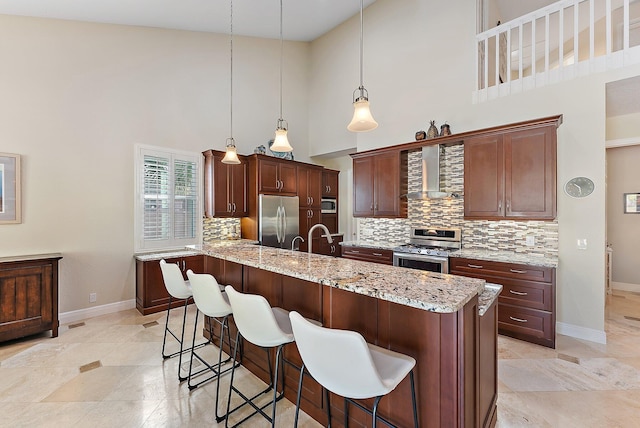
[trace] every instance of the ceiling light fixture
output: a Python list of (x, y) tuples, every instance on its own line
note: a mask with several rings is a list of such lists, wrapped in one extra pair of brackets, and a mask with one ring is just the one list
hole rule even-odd
[(283, 61), (283, 11), (282, 0), (280, 0), (280, 115), (277, 123), (277, 127), (275, 133), (275, 137), (273, 145), (269, 148), (272, 152), (291, 152), (293, 149), (289, 143), (287, 135), (288, 123), (281, 117), (283, 116), (282, 111), (283, 98), (282, 87)]
[(234, 138), (233, 137), (233, 0), (230, 0), (230, 73), (230, 138), (226, 138), (226, 152), (224, 157), (221, 162), (227, 164), (240, 164), (241, 162), (238, 157)]
[(360, 86), (354, 91), (353, 96), (354, 114), (352, 119), (347, 128), (349, 131), (358, 132), (364, 132), (372, 130), (378, 127), (378, 123), (373, 119), (370, 109), (368, 97), (368, 91), (364, 88), (363, 81), (363, 0), (361, 0), (360, 3)]

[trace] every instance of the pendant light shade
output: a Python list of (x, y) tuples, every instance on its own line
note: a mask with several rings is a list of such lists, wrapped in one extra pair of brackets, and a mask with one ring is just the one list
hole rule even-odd
[(234, 138), (233, 137), (233, 0), (231, 0), (230, 3), (230, 133), (231, 137), (226, 139), (226, 152), (221, 162), (225, 164), (240, 164), (241, 162), (238, 157)]
[(277, 122), (277, 127), (276, 127), (274, 143), (270, 148), (271, 151), (276, 152), (291, 152), (293, 149), (288, 140), (287, 134), (288, 124), (282, 117), (282, 101), (283, 97), (282, 93), (283, 55), (283, 18), (282, 20), (283, 12), (282, 0), (280, 0), (280, 116)]
[(354, 115), (347, 128), (349, 131), (356, 132), (366, 132), (377, 128), (378, 124), (374, 119), (371, 113), (368, 97), (368, 91), (364, 88), (363, 81), (363, 0), (361, 0), (360, 5), (360, 86), (354, 91), (353, 96)]
[(233, 138), (228, 138), (226, 144), (226, 152), (221, 162), (227, 164), (240, 164), (241, 162), (238, 157), (236, 147)]

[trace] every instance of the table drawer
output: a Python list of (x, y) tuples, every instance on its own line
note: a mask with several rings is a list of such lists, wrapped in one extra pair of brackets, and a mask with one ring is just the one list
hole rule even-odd
[(552, 314), (549, 312), (525, 308), (504, 304), (500, 304), (498, 310), (498, 333), (521, 339), (525, 337), (528, 341), (552, 347), (555, 340), (555, 327), (552, 321)]
[(553, 279), (553, 268), (538, 266), (481, 260), (453, 257), (449, 259), (450, 267), (450, 271), (456, 271), (473, 275), (486, 275), (525, 280), (551, 283)]

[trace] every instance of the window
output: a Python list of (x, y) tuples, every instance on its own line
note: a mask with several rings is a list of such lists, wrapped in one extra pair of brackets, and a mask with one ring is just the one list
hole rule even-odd
[(188, 245), (201, 243), (201, 209), (200, 196), (201, 191), (200, 166), (201, 161), (199, 155), (144, 146), (136, 146), (136, 203), (135, 218), (136, 250), (180, 248)]

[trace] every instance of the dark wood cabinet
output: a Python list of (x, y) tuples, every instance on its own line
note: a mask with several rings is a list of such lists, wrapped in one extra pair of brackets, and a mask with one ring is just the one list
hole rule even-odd
[(484, 279), (488, 282), (502, 285), (503, 289), (499, 297), (498, 312), (498, 331), (502, 334), (549, 347), (555, 348), (555, 289), (556, 281), (554, 268), (453, 257), (449, 261), (451, 274)]
[(50, 330), (52, 337), (57, 337), (59, 324), (58, 313), (58, 261), (63, 257), (57, 254), (0, 258), (0, 342), (23, 337)]
[(339, 178), (339, 171), (336, 170), (324, 169), (322, 177), (322, 196), (329, 197), (338, 198)]
[(556, 126), (545, 126), (527, 129), (473, 137), (464, 140), (464, 199), (465, 219), (513, 219), (550, 220), (556, 217)]
[(335, 234), (338, 233), (338, 217), (337, 213), (321, 213), (321, 220), (324, 225), (328, 228), (331, 234)]
[(258, 193), (266, 193), (290, 195), (297, 196), (297, 168), (295, 163), (285, 160), (278, 160), (273, 158), (269, 159), (265, 157), (258, 157)]
[[(342, 247), (340, 243), (343, 241), (343, 235), (338, 235), (336, 236), (332, 236), (332, 243), (329, 243), (326, 238), (323, 237), (317, 238), (317, 242), (314, 242), (314, 253), (316, 253), (336, 257), (342, 257)], [(316, 247), (319, 250), (315, 251)]]
[(297, 170), (297, 178), (298, 182), (297, 186), (300, 208), (306, 207), (311, 208), (321, 208), (322, 188), (322, 183), (323, 171), (322, 167), (317, 167), (309, 165), (298, 165)]
[(377, 151), (373, 153), (359, 153), (352, 155), (353, 161), (353, 178), (354, 186), (353, 201), (354, 205), (353, 212), (354, 217), (407, 217), (407, 198), (403, 195), (407, 194), (407, 151), (391, 150), (389, 151)]
[[(163, 279), (159, 263), (160, 258), (150, 260), (136, 260), (136, 307), (139, 312), (145, 315), (166, 310), (169, 302), (169, 294), (166, 290)], [(200, 255), (190, 256), (165, 258), (166, 263), (177, 263), (183, 274), (184, 279), (186, 280), (186, 272), (190, 269), (197, 273), (204, 271), (204, 256)], [(183, 300), (172, 300), (172, 308), (185, 304)]]
[(242, 217), (247, 215), (248, 211), (248, 197), (247, 193), (248, 177), (248, 166), (244, 157), (240, 156), (241, 164), (233, 165), (221, 163), (225, 153), (213, 150), (208, 150), (202, 153), (205, 157), (204, 190), (205, 212), (205, 217)]
[[(300, 247), (299, 247), (301, 251), (307, 251), (308, 247), (308, 233), (310, 228), (314, 225), (321, 222), (321, 210), (318, 208), (300, 208), (299, 213), (299, 235), (303, 237), (305, 241), (300, 243)], [(312, 235), (313, 238), (318, 239), (322, 233), (322, 229), (316, 229)]]
[(393, 250), (377, 249), (365, 247), (342, 245), (342, 257), (350, 259), (365, 261), (390, 265), (393, 265)]

